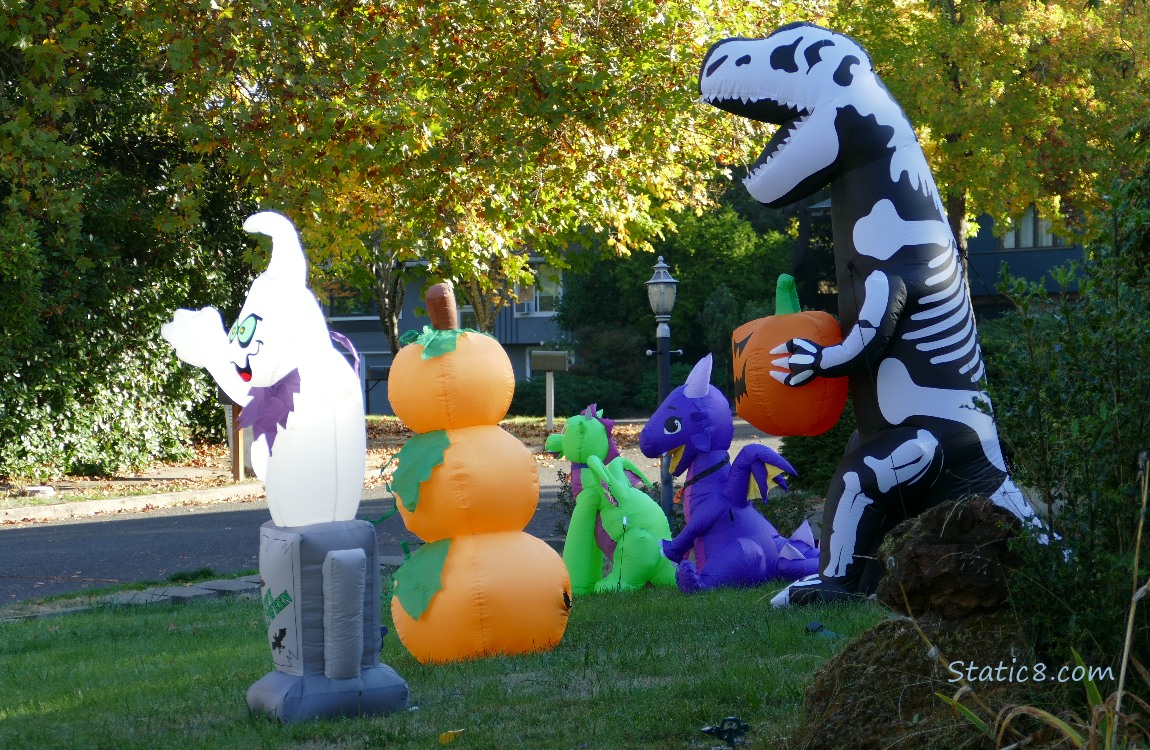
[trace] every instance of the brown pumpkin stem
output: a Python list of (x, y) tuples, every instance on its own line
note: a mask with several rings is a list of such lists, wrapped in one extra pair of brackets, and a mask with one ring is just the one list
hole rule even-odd
[(431, 286), (425, 294), (426, 307), (434, 329), (439, 330), (454, 330), (459, 328), (458, 309), (452, 285), (448, 282), (442, 282)]
[(782, 274), (777, 278), (775, 315), (783, 315), (801, 312), (796, 284), (794, 277), (788, 274)]

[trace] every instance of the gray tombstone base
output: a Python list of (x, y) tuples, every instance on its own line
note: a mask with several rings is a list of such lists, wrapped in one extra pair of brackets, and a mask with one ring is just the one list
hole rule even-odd
[(406, 708), (408, 701), (408, 688), (404, 680), (389, 666), (381, 664), (362, 671), (358, 678), (332, 680), (321, 674), (296, 676), (275, 670), (267, 674), (251, 686), (246, 694), (250, 713), (279, 719), (285, 723), (342, 716), (382, 715)]
[(286, 528), (267, 521), (261, 528), (260, 565), (262, 602), (275, 669), (248, 688), (247, 701), (250, 712), (288, 722), (340, 716), (387, 714), (407, 707), (408, 686), (391, 667), (380, 663), (381, 635), (380, 631), (381, 591), (375, 529), (369, 521), (353, 520)]

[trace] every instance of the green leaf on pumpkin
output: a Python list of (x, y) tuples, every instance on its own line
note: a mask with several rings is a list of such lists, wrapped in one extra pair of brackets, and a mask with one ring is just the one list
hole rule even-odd
[(393, 575), (393, 595), (398, 597), (405, 612), (414, 619), (419, 619), (429, 606), (434, 595), (442, 589), (442, 572), (450, 547), (451, 539), (447, 538), (420, 546)]
[(401, 336), (400, 341), (404, 344), (416, 343), (424, 347), (420, 357), (425, 360), (450, 353), (455, 351), (458, 339), (461, 335), (470, 333), (482, 335), (491, 335), (472, 329), (459, 329), (439, 330), (425, 325), (421, 334), (411, 329)]
[(406, 443), (396, 456), (397, 466), (391, 484), (394, 493), (409, 512), (414, 512), (418, 505), (421, 485), (430, 478), (434, 469), (443, 463), (445, 452), (451, 443), (444, 429), (431, 432), (417, 434)]

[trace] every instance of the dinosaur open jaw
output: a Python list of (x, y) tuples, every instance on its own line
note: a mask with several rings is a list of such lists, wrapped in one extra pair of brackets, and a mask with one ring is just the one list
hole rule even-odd
[(790, 104), (771, 98), (752, 99), (748, 97), (704, 97), (703, 101), (732, 114), (757, 121), (779, 126), (749, 170), (748, 180), (786, 146), (797, 132), (811, 117), (812, 111), (797, 104)]
[(801, 115), (782, 123), (774, 134), (769, 140), (760, 154), (748, 171), (748, 179), (752, 178), (754, 173), (763, 167), (783, 149), (787, 146), (793, 137), (810, 118), (810, 114), (804, 111)]
[(676, 474), (686, 446), (680, 445), (670, 451), (666, 455), (670, 456), (670, 461), (669, 470), (672, 475)]

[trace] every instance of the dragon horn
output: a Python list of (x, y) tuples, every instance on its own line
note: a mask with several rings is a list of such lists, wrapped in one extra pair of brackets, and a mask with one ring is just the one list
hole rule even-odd
[(708, 354), (696, 364), (687, 378), (684, 387), (684, 395), (689, 398), (704, 398), (709, 392), (712, 364), (712, 355)]

